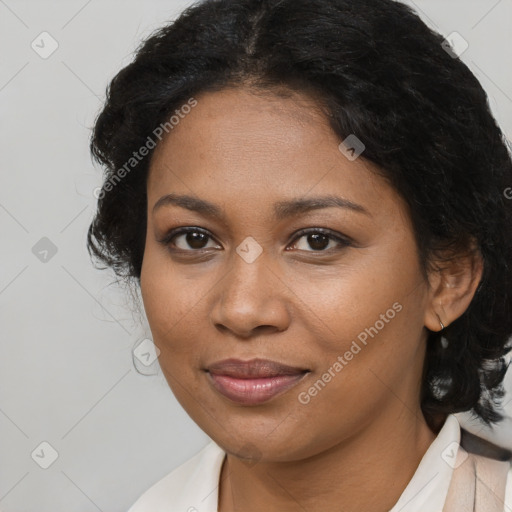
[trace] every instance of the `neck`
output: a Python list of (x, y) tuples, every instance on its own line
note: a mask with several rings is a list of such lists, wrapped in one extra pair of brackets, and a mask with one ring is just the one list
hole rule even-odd
[(283, 462), (261, 461), (251, 467), (228, 453), (221, 471), (219, 498), (219, 512), (259, 512), (263, 510), (270, 512), (302, 512), (306, 510), (342, 510), (346, 512), (359, 512), (364, 509), (376, 512), (387, 512), (393, 507), (416, 471), (421, 459), (437, 435), (429, 429), (420, 409), (414, 414), (397, 401), (397, 409), (378, 421), (374, 421), (354, 436), (312, 457), (298, 461)]

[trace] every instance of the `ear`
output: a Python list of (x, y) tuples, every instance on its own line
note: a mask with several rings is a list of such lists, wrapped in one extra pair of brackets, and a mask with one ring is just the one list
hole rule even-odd
[(441, 321), (445, 328), (462, 315), (470, 305), (482, 277), (483, 269), (483, 260), (479, 249), (472, 248), (469, 252), (455, 254), (448, 259), (438, 260), (433, 267), (437, 269), (430, 272), (428, 281), (430, 285), (429, 298), (424, 320), (425, 326), (432, 331), (442, 331)]

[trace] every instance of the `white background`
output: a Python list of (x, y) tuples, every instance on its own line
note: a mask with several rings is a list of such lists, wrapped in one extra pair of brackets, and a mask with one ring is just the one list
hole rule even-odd
[[(208, 440), (174, 399), (156, 363), (142, 375), (133, 366), (132, 349), (151, 332), (130, 309), (130, 299), (115, 285), (111, 274), (93, 269), (86, 250), (85, 238), (95, 205), (94, 189), (101, 183), (101, 171), (92, 165), (88, 152), (90, 129), (101, 106), (108, 81), (129, 61), (141, 38), (175, 16), (190, 2), (171, 0), (122, 1), (104, 0), (39, 1), (0, 0), (0, 174), (0, 238), (0, 508), (5, 512), (120, 512), (126, 510), (144, 490), (200, 449)], [(457, 30), (470, 44), (462, 58), (480, 79), (489, 96), (491, 108), (510, 139), (512, 135), (512, 0), (417, 0), (413, 3), (428, 24), (445, 35)], [(42, 469), (30, 455), (45, 440), (58, 452), (58, 459), (47, 469)], [(60, 45), (52, 55), (44, 60), (30, 46), (46, 30)], [(32, 247), (45, 236), (57, 247), (57, 253), (44, 264), (33, 254)], [(493, 438), (512, 448), (512, 421), (506, 422)], [(507, 395), (508, 413), (512, 416), (512, 394)], [(508, 376), (508, 386), (512, 392), (512, 375)]]

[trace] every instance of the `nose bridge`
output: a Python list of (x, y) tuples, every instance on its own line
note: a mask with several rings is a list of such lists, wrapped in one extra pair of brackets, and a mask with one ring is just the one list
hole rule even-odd
[(256, 242), (249, 240), (244, 240), (236, 249), (232, 256), (230, 263), (230, 270), (225, 281), (224, 298), (234, 303), (231, 305), (238, 308), (250, 307), (257, 307), (260, 309), (263, 304), (271, 298), (275, 286), (271, 285), (273, 279), (276, 279), (271, 269), (272, 264), (269, 253), (263, 250), (261, 246), (256, 247)]
[(247, 335), (254, 329), (260, 326), (273, 326), (280, 330), (284, 329), (289, 319), (286, 297), (269, 253), (264, 251), (262, 247), (253, 240), (245, 239), (231, 255), (229, 272), (219, 283), (220, 289), (212, 311), (212, 319), (215, 324), (223, 326), (240, 335)]
[(268, 253), (255, 247), (254, 242), (248, 241), (243, 241), (236, 249), (232, 256), (230, 263), (230, 271), (227, 279), (229, 291), (231, 293), (246, 295), (250, 293), (248, 298), (268, 295), (268, 286), (269, 274), (273, 275), (270, 268), (272, 263)]

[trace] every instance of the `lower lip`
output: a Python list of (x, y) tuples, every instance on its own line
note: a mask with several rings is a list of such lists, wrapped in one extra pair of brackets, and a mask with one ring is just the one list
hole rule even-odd
[(301, 381), (308, 372), (294, 375), (284, 375), (275, 377), (246, 379), (236, 378), (224, 375), (212, 374), (208, 372), (209, 378), (215, 389), (224, 396), (235, 402), (247, 405), (257, 405), (268, 401), (278, 395), (283, 393), (291, 388)]

